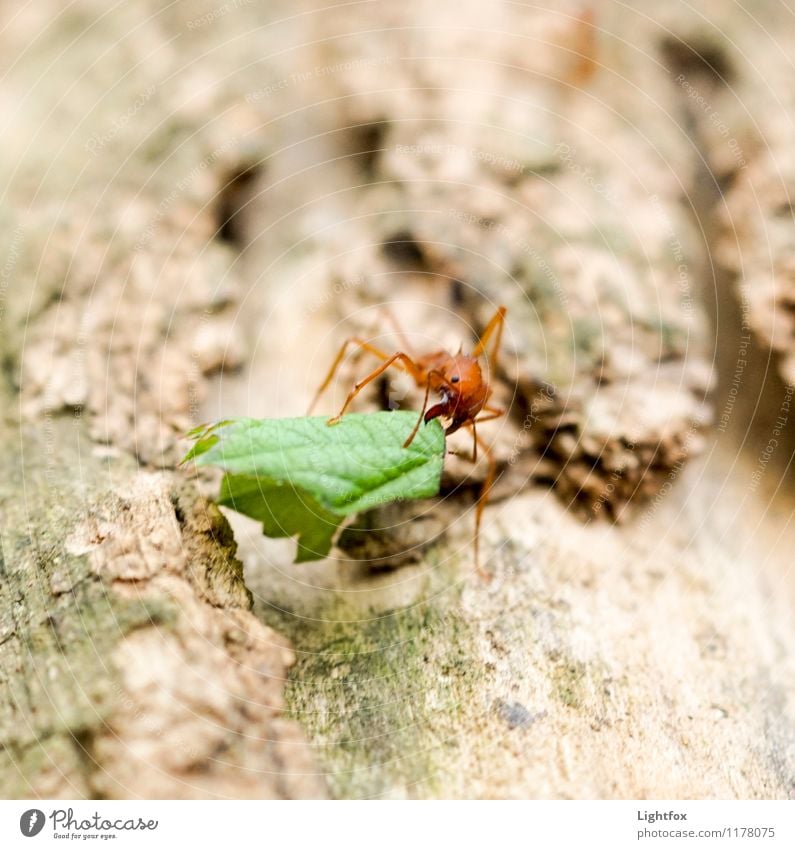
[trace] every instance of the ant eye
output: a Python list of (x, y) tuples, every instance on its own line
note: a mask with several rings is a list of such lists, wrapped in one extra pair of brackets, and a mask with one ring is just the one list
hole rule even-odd
[(451, 377), (450, 382), (454, 384), (458, 383), (460, 381), (460, 377), (457, 375), (455, 375)]

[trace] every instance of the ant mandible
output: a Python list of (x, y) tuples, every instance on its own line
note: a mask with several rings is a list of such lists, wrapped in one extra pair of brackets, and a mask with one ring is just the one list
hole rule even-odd
[[(476, 504), (474, 547), (476, 569), (483, 577), (488, 577), (481, 568), (479, 554), (479, 537), (482, 514), (488, 500), (488, 494), (494, 481), (496, 465), (491, 449), (477, 434), (476, 425), (500, 417), (505, 411), (487, 404), (492, 392), (477, 360), (484, 354), (491, 337), (495, 340), (488, 358), (491, 372), (496, 369), (506, 311), (505, 306), (500, 306), (487, 325), (471, 355), (460, 352), (454, 355), (442, 350), (415, 357), (402, 350), (390, 355), (359, 337), (350, 337), (343, 343), (326, 376), (317, 391), (308, 412), (311, 413), (320, 397), (333, 379), (349, 347), (353, 345), (383, 361), (379, 366), (352, 388), (338, 414), (327, 421), (330, 426), (338, 423), (360, 391), (393, 365), (400, 368), (411, 376), (418, 388), (425, 389), (424, 401), (418, 420), (403, 447), (409, 447), (423, 422), (427, 423), (436, 417), (449, 421), (444, 434), (449, 435), (464, 427), (472, 429), (473, 439), (472, 463), (477, 462), (479, 445), (488, 461), (488, 470)], [(429, 395), (433, 391), (440, 396), (439, 402), (428, 408)], [(410, 349), (403, 338), (404, 346)]]

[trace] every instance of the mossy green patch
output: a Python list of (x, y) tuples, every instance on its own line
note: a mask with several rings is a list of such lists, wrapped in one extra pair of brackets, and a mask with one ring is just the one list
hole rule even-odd
[(307, 621), (280, 616), (278, 628), (291, 634), (299, 657), (286, 692), (290, 714), (302, 723), (329, 773), (328, 778), (333, 795), (338, 798), (389, 795), (432, 796), (439, 777), (437, 764), (448, 747), (459, 745), (462, 713), (482, 687), (483, 667), (474, 659), (472, 627), (455, 608), (441, 609), (429, 603), (353, 621), (342, 621), (345, 613), (340, 610), (307, 628)]
[[(166, 601), (121, 597), (94, 574), (88, 556), (70, 554), (66, 541), (87, 507), (86, 500), (95, 496), (94, 487), (106, 485), (104, 470), (98, 472), (97, 461), (78, 452), (79, 429), (67, 418), (51, 417), (44, 426), (28, 428), (0, 450), (0, 499), (5, 507), (0, 531), (0, 753), (0, 792), (6, 799), (32, 795), (44, 773), (53, 773), (58, 764), (63, 771), (63, 781), (80, 791), (86, 756), (75, 748), (75, 740), (100, 728), (125, 691), (112, 657), (120, 641), (135, 628), (168, 623), (176, 614), (176, 607)], [(74, 469), (81, 468), (80, 480), (76, 480)]]
[(587, 671), (586, 665), (580, 661), (569, 658), (558, 658), (554, 663), (551, 674), (552, 694), (560, 702), (568, 707), (577, 709), (582, 703), (585, 692), (585, 682)]

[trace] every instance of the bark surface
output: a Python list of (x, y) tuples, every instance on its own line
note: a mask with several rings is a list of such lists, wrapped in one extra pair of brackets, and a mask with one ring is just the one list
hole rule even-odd
[[(118, 6), (82, 0), (60, 14), (47, 2), (4, 19), (0, 95), (11, 107), (4, 130), (0, 318), (4, 416), (0, 454), (0, 788), (10, 796), (790, 798), (795, 796), (795, 653), (790, 406), (793, 376), (786, 286), (792, 209), (783, 170), (795, 131), (787, 109), (788, 13), (768, 4), (691, 9), (684, 4), (518, 6), (441, 0), (325, 7), (205, 2)], [(450, 454), (440, 498), (359, 516), (327, 561), (293, 566), (294, 541), (264, 539), (255, 523), (212, 506), (216, 478), (176, 468), (188, 427), (221, 417), (301, 415), (344, 337), (362, 334), (384, 349), (469, 349), (500, 302), (510, 310), (493, 396), (509, 413), (483, 428), (501, 473), (485, 513), (482, 546), (492, 582), (474, 575), (471, 542), (475, 497), (486, 469)], [(415, 407), (422, 399), (396, 376), (362, 395), (358, 408)], [(354, 378), (371, 370), (364, 357), (347, 361), (322, 410), (335, 412)], [(402, 337), (383, 316), (386, 303), (406, 331)]]

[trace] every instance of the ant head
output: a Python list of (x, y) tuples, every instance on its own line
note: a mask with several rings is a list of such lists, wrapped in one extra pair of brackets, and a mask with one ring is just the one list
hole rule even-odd
[(447, 389), (458, 395), (465, 395), (477, 390), (483, 383), (483, 374), (476, 358), (460, 353), (448, 359), (440, 370), (441, 375), (448, 384)]
[(488, 395), (488, 388), (477, 359), (468, 355), (459, 354), (447, 358), (430, 376), (431, 388), (439, 392), (442, 400), (426, 412), (425, 422), (441, 416), (453, 420), (456, 429), (480, 410)]

